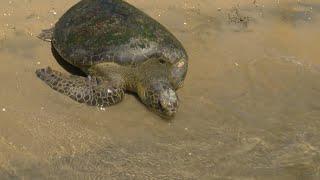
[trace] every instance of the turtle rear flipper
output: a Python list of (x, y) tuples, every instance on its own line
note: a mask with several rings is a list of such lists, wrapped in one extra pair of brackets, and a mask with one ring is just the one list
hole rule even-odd
[(49, 28), (51, 29), (46, 29), (42, 30), (42, 31), (37, 37), (42, 40), (44, 41), (51, 42), (52, 36), (53, 36), (53, 32), (54, 28)]
[(124, 92), (123, 88), (114, 86), (113, 83), (109, 82), (102, 81), (101, 79), (94, 77), (85, 77), (70, 75), (65, 75), (48, 67), (48, 68), (36, 70), (37, 76), (53, 89), (81, 103), (85, 103), (89, 105), (96, 106), (109, 106), (117, 103), (121, 101), (124, 96)]

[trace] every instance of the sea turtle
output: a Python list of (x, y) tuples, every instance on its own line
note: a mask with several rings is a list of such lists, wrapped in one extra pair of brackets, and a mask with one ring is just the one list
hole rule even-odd
[(36, 75), (52, 88), (57, 91), (81, 103), (96, 106), (109, 106), (118, 103), (123, 99), (125, 91), (133, 92), (137, 94), (143, 103), (149, 108), (165, 118), (171, 118), (175, 115), (179, 105), (179, 99), (176, 93), (176, 89), (181, 88), (186, 75), (188, 66), (188, 56), (185, 50), (179, 41), (163, 26), (146, 14), (123, 0), (82, 0), (68, 10), (58, 21), (53, 28), (47, 30), (43, 30), (39, 37), (41, 39), (51, 41), (53, 47), (64, 60), (76, 67), (80, 68), (88, 77), (72, 75), (67, 75), (54, 70), (49, 67), (36, 70)]

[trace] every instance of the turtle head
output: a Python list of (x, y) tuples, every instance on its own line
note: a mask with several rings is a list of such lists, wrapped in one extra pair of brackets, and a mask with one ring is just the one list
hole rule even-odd
[(166, 119), (172, 119), (175, 115), (179, 106), (179, 101), (178, 97), (176, 93), (169, 83), (158, 82), (156, 83), (152, 83), (149, 87), (144, 90), (143, 97), (141, 98), (144, 104), (153, 111), (155, 112), (163, 118)]
[(164, 89), (160, 92), (159, 101), (159, 109), (157, 110), (160, 114), (161, 115), (165, 118), (169, 118), (173, 117), (176, 113), (178, 108), (178, 97), (176, 93), (173, 89), (169, 88), (168, 89)]

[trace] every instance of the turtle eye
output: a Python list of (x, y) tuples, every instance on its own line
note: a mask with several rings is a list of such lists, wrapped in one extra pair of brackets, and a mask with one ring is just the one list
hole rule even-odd
[(159, 59), (159, 61), (161, 64), (165, 64), (165, 61), (163, 59)]

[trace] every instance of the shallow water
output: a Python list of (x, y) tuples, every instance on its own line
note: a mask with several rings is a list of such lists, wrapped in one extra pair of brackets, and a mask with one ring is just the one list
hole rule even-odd
[(175, 0), (130, 0), (129, 2), (146, 12), (171, 30), (184, 45), (190, 57), (189, 69), (184, 88), (178, 91), (181, 101), (180, 110), (173, 122), (164, 121), (149, 111), (132, 95), (127, 95), (122, 103), (104, 110), (79, 104), (49, 88), (34, 75), (36, 69), (48, 66), (63, 71), (51, 53), (50, 44), (42, 41), (35, 37), (41, 30), (50, 27), (70, 7), (78, 1), (74, 0), (57, 1), (47, 0), (2, 0), (0, 4), (0, 138), (0, 179), (320, 179), (320, 173), (320, 80), (320, 53), (319, 49), (320, 35), (320, 3), (316, 0), (278, 0), (273, 1), (263, 0), (250, 1), (244, 0)]

